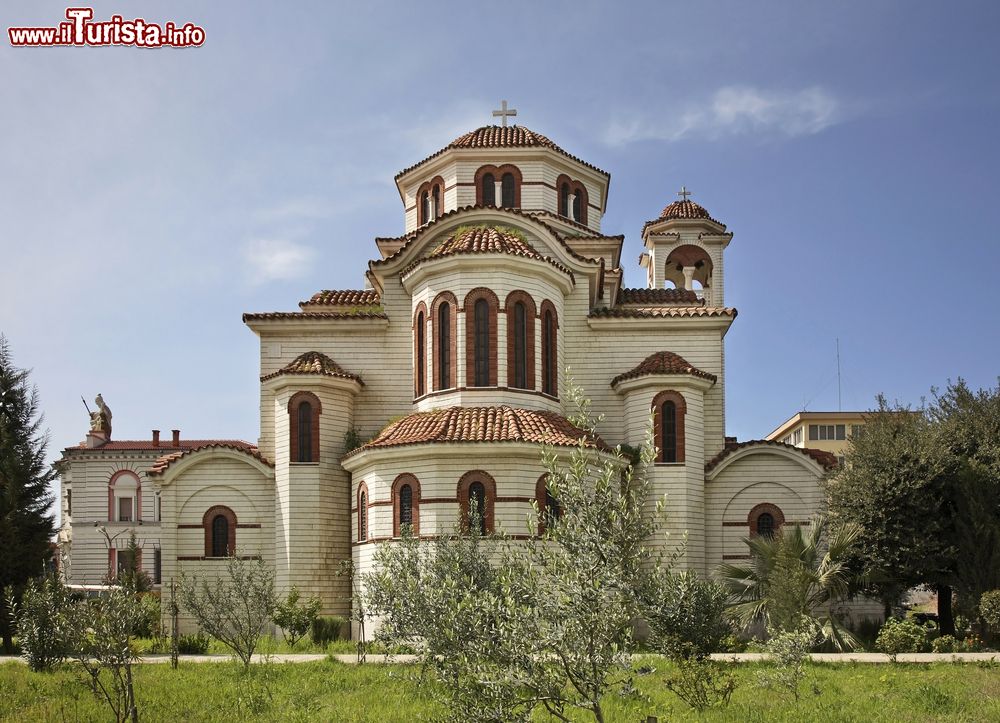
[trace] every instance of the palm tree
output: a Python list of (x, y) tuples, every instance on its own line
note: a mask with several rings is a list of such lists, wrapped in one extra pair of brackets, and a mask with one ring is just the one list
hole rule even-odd
[(840, 625), (833, 611), (833, 606), (849, 597), (857, 576), (847, 565), (847, 556), (860, 534), (860, 528), (852, 523), (831, 529), (826, 516), (819, 515), (811, 519), (808, 533), (803, 532), (802, 525), (791, 526), (781, 534), (744, 539), (750, 551), (750, 562), (744, 565), (724, 564), (717, 568), (721, 581), (729, 593), (731, 602), (727, 612), (733, 621), (745, 628), (761, 622), (769, 629), (788, 630), (798, 627), (803, 617), (815, 620), (821, 628), (825, 639), (838, 650), (853, 649), (859, 644), (852, 634)]

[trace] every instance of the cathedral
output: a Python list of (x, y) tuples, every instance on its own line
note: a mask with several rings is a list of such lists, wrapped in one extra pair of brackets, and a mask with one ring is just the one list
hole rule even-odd
[[(649, 474), (654, 495), (666, 497), (666, 526), (650, 545), (672, 548), (687, 536), (682, 565), (708, 575), (723, 561), (747, 558), (743, 538), (803, 523), (823, 505), (822, 477), (837, 461), (831, 453), (764, 440), (739, 443), (725, 436), (725, 335), (738, 314), (725, 297), (725, 254), (734, 234), (685, 191), (640, 228), (645, 288), (623, 286), (623, 235), (609, 235), (601, 228), (611, 175), (524, 126), (509, 124), (505, 103), (499, 125), (477, 128), (395, 175), (406, 223), (403, 236), (377, 238), (359, 289), (318, 291), (299, 303), (296, 311), (246, 312), (242, 321), (260, 340), (260, 435), (256, 443), (226, 439), (194, 440), (155, 431), (146, 440), (117, 440), (112, 436), (110, 411), (101, 400), (85, 442), (64, 450), (62, 554), (69, 583), (96, 584), (125, 565), (133, 533), (139, 546), (138, 561), (159, 588), (185, 574), (216, 576), (230, 554), (262, 558), (274, 568), (280, 595), (293, 586), (323, 602), (323, 613), (347, 615), (352, 582), (339, 571), (348, 559), (357, 573), (369, 571), (375, 546), (398, 537), (407, 526), (421, 538), (452, 531), (475, 504), (484, 531), (503, 530), (514, 539), (530, 537), (529, 516), (558, 502), (546, 493), (541, 450), (589, 444), (599, 453), (618, 444), (640, 444), (652, 416), (658, 457)], [(594, 436), (568, 421), (567, 375), (603, 418)]]

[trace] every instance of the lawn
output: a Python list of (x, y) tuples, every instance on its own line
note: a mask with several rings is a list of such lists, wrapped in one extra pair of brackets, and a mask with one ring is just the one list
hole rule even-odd
[[(1000, 669), (987, 665), (942, 663), (929, 665), (810, 664), (800, 700), (755, 685), (760, 663), (733, 666), (739, 685), (728, 708), (712, 710), (700, 718), (663, 687), (668, 665), (653, 657), (637, 664), (656, 668), (655, 672), (636, 677), (637, 693), (627, 697), (609, 696), (605, 707), (608, 720), (635, 723), (655, 714), (660, 720), (785, 721), (963, 721), (1000, 720)], [(438, 718), (445, 710), (434, 698), (432, 685), (420, 682), (417, 666), (355, 665), (325, 662), (255, 666), (252, 676), (243, 676), (234, 664), (185, 663), (176, 672), (164, 664), (138, 666), (136, 685), (141, 717), (145, 721), (273, 720), (278, 721), (409, 721)], [(0, 721), (89, 721), (109, 719), (106, 710), (95, 700), (72, 665), (66, 665), (53, 673), (33, 673), (19, 663), (1, 663), (0, 668)], [(593, 719), (583, 713), (575, 718), (582, 721)], [(542, 713), (535, 720), (549, 720)]]

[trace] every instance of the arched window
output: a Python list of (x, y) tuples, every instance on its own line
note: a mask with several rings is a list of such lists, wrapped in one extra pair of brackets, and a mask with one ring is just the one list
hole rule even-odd
[(438, 176), (419, 186), (417, 194), (417, 225), (421, 226), (438, 217), (442, 214), (442, 203), (444, 182), (442, 177)]
[(502, 207), (507, 208), (514, 208), (516, 200), (516, 179), (512, 173), (504, 173), (501, 179)]
[(489, 386), (489, 356), (490, 350), (489, 317), (489, 305), (485, 298), (480, 298), (474, 304), (474, 333), (475, 337), (474, 352), (474, 386)]
[(747, 522), (751, 537), (765, 537), (770, 538), (779, 532), (785, 521), (784, 515), (781, 509), (772, 503), (761, 503), (754, 506), (748, 515)]
[(466, 387), (490, 387), (497, 386), (497, 314), (499, 303), (495, 294), (489, 289), (482, 287), (472, 290), (465, 296), (464, 309), (466, 325), (465, 340)]
[(565, 174), (561, 174), (556, 181), (556, 187), (558, 191), (558, 211), (559, 215), (579, 223), (587, 224), (588, 194), (582, 182), (573, 180)]
[(420, 490), (419, 481), (413, 475), (405, 473), (398, 476), (393, 483), (392, 487), (393, 515), (393, 537), (399, 537), (407, 526), (413, 535), (419, 535), (419, 512)]
[(433, 350), (433, 390), (438, 391), (457, 387), (455, 350), (456, 348), (456, 316), (457, 303), (454, 295), (449, 292), (442, 292), (435, 299), (431, 307)]
[(583, 196), (578, 192), (574, 197), (573, 204), (573, 214), (572, 218), (578, 222), (582, 222), (583, 216), (582, 203), (583, 205)]
[(466, 473), (459, 481), (458, 495), (461, 511), (462, 524), (465, 529), (469, 529), (469, 525), (473, 520), (471, 512), (475, 511), (475, 520), (482, 535), (494, 532), (494, 511), (496, 495), (496, 483), (490, 475), (479, 470)]
[(229, 527), (228, 519), (223, 514), (218, 514), (213, 518), (212, 523), (211, 539), (212, 549), (212, 557), (226, 557), (229, 553), (228, 547)]
[(205, 539), (204, 543), (205, 557), (211, 557), (218, 558), (233, 555), (236, 547), (236, 536), (237, 520), (235, 514), (229, 507), (218, 505), (208, 509), (203, 516), (202, 524)]
[(559, 215), (566, 217), (568, 217), (569, 207), (570, 186), (568, 182), (564, 181), (560, 186), (559, 193)]
[(426, 389), (426, 318), (424, 305), (422, 301), (418, 306), (414, 321), (414, 395), (417, 397), (424, 396)]
[(121, 470), (112, 476), (108, 484), (108, 520), (120, 522), (136, 522), (141, 520), (141, 485), (138, 476), (133, 472), (126, 470)]
[(684, 420), (686, 413), (686, 403), (682, 395), (675, 391), (664, 391), (655, 396), (652, 405), (652, 409), (654, 417), (654, 436), (657, 447), (657, 463), (683, 463), (685, 459), (685, 450), (684, 445), (685, 437)]
[(430, 218), (436, 218), (441, 215), (441, 190), (438, 185), (434, 185), (431, 195), (431, 211)]
[(294, 394), (288, 402), (289, 426), (290, 460), (294, 463), (315, 463), (319, 461), (319, 418), (321, 411), (321, 404), (319, 399), (314, 393), (302, 391)]
[(543, 534), (546, 530), (550, 528), (553, 522), (561, 518), (563, 514), (563, 509), (558, 499), (552, 493), (548, 485), (548, 475), (544, 474), (536, 481), (536, 502), (539, 512), (539, 523), (538, 530), (539, 534)]
[(424, 224), (431, 218), (430, 213), (430, 195), (428, 191), (424, 191), (420, 197), (420, 217)]
[(556, 314), (551, 302), (545, 301), (542, 305), (542, 392), (557, 397), (557, 327)]
[(534, 325), (535, 313), (535, 305), (530, 295), (523, 291), (515, 291), (509, 294), (506, 302), (508, 347), (507, 351), (508, 377), (508, 387), (519, 389), (535, 389)]
[(487, 173), (482, 176), (481, 183), (481, 193), (482, 201), (481, 205), (486, 206), (496, 206), (496, 193), (495, 178), (492, 173)]
[(366, 484), (363, 482), (359, 485), (357, 510), (358, 516), (357, 531), (358, 529), (358, 541), (362, 542), (366, 542), (369, 536), (368, 517), (368, 492)]

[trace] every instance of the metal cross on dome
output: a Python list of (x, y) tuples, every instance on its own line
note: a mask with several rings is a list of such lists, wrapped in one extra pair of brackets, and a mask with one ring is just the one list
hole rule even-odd
[(501, 105), (501, 109), (492, 111), (493, 117), (501, 117), (503, 127), (507, 127), (507, 120), (508, 116), (517, 116), (517, 109), (508, 109), (508, 100), (502, 100)]
[(686, 186), (682, 186), (681, 190), (676, 195), (681, 196), (682, 200), (686, 201), (691, 194), (691, 192), (687, 190)]

